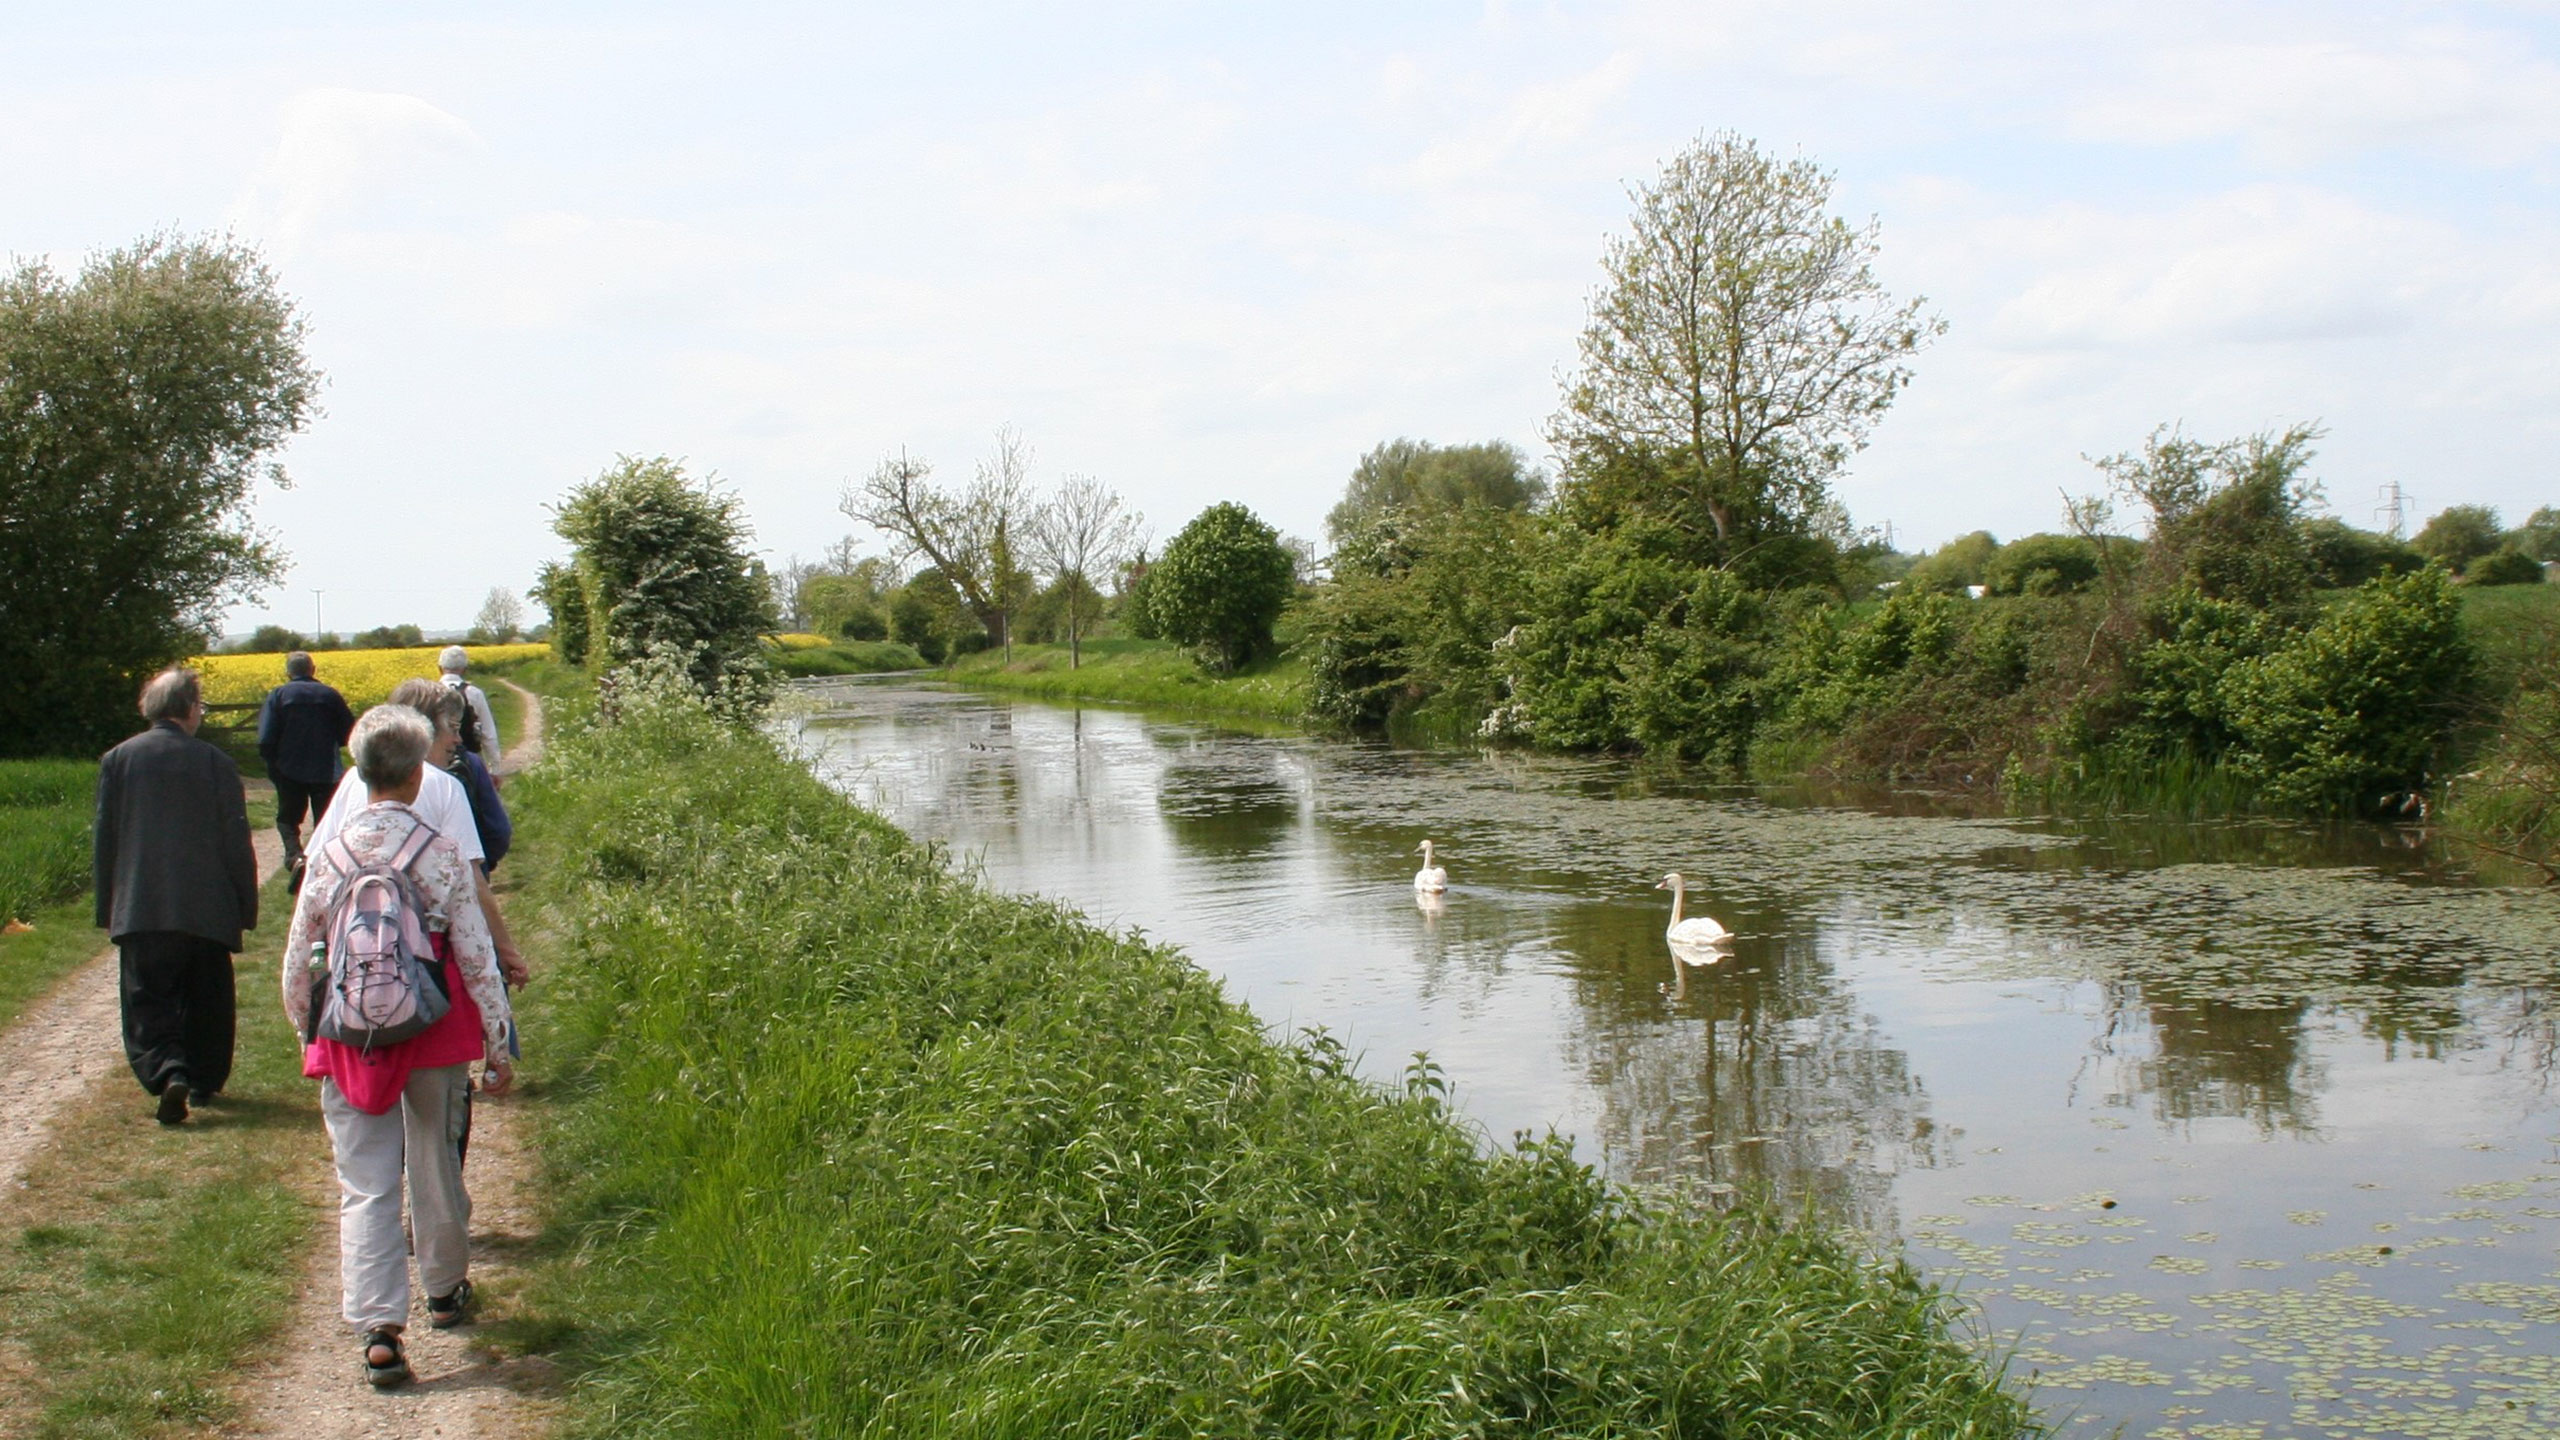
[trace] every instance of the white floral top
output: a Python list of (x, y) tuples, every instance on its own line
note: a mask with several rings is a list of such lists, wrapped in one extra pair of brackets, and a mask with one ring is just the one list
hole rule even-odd
[[(466, 987), (479, 1012), (488, 1056), (507, 1055), (511, 1010), (490, 932), (478, 901), (473, 870), (453, 840), (439, 834), (416, 859), (410, 870), (426, 905), (426, 928), (446, 931)], [(325, 852), (314, 850), (296, 905), (281, 968), (284, 1006), (298, 1033), (304, 1024), (309, 997), (307, 965), (310, 945), (326, 933), (329, 912), (344, 882)], [(346, 821), (339, 833), (360, 864), (390, 863), (406, 841), (414, 825), (424, 824), (408, 806), (387, 799), (370, 804)]]

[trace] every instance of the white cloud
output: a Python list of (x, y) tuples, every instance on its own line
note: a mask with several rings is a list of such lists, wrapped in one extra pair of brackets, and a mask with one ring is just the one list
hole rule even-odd
[(2447, 228), (2318, 191), (2262, 184), (2147, 213), (2073, 204), (2021, 220), (1983, 224), (1994, 250), (2008, 250), (2038, 271), (1990, 319), (1994, 342), (2022, 348), (2137, 347), (2225, 342), (2317, 341), (2369, 337), (2405, 330), (2448, 277), (2443, 262), (2461, 243)]
[(2509, 36), (2474, 30), (2434, 27), (2365, 41), (2326, 37), (2270, 43), (2207, 43), (2181, 46), (2152, 56), (2130, 77), (2093, 96), (2072, 119), (2073, 132), (2086, 137), (2165, 145), (2238, 137), (2263, 159), (2293, 165), (2371, 149), (2404, 149), (2494, 166), (2531, 160), (2560, 144), (2560, 68)]
[(478, 145), (480, 139), (464, 120), (415, 96), (332, 87), (302, 91), (281, 106), (281, 134), (232, 210), (234, 219), (252, 233), (269, 239), (281, 253), (292, 254), (331, 213), (342, 211), (366, 196), (392, 189), (430, 167)]

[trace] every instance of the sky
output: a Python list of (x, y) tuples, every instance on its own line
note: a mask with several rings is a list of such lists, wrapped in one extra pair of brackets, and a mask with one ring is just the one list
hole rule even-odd
[(547, 506), (624, 455), (671, 455), (738, 494), (768, 562), (879, 540), (838, 510), (845, 486), (903, 447), (960, 484), (1009, 425), (1031, 446), (1035, 482), (1090, 474), (1122, 492), (1162, 540), (1208, 504), (1237, 499), (1289, 534), (1315, 538), (1359, 455), (1387, 438), (1513, 442), (1538, 461), (1609, 237), (1667, 156), (1724, 129), (1834, 171), (1837, 213), (1882, 227), (1878, 277), (1948, 323), (1837, 488), (1853, 519), (1914, 550), (1980, 527), (2004, 537), (2060, 528), (2062, 496), (2099, 487), (2088, 458), (2133, 449), (2163, 423), (2215, 440), (2311, 421), (2327, 427), (2312, 469), (2334, 514), (2371, 527), (2396, 482), (2412, 526), (2450, 503), (2492, 504), (2513, 524), (2560, 492), (2560, 4), (2023, 3), (1185, 4), (1087, 0), (1079, 5), (14, 5), (0, 105), (6, 252), (62, 268), (160, 229), (229, 235), (260, 249), (305, 319), (324, 411), (281, 455), (293, 488), (260, 491), (255, 516), (293, 558), (286, 582), (229, 613), (229, 626), (458, 628), (561, 551)]

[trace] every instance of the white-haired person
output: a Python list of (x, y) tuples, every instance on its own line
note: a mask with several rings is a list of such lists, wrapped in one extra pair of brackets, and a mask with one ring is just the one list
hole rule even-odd
[(468, 652), (462, 645), (447, 645), (439, 654), (440, 683), (461, 695), (469, 712), (469, 722), (461, 728), (465, 748), (477, 755), (493, 773), (500, 763), (501, 753), (498, 732), (486, 693), (464, 677), (470, 661)]
[[(318, 1080), (340, 1186), (342, 1314), (362, 1334), (364, 1374), (375, 1386), (395, 1386), (413, 1377), (401, 1341), (412, 1312), (409, 1258), (413, 1248), (430, 1324), (441, 1329), (469, 1319), (469, 1198), (462, 1181), (461, 1152), (473, 1063), (485, 1061), (482, 1093), (502, 1095), (512, 1082), (507, 995), (469, 863), (454, 837), (435, 832), (414, 808), (435, 737), (424, 717), (408, 707), (383, 705), (361, 716), (348, 743), (367, 802), (344, 821), (330, 844), (314, 842), (288, 936), (282, 972), (285, 1009), (305, 1043), (304, 1074)], [(357, 867), (400, 864), (404, 857), (452, 1008), (424, 1032), (401, 1042), (362, 1049), (315, 1035), (306, 1027), (313, 998), (308, 960), (313, 941), (328, 939), (333, 908)], [(409, 1198), (409, 1233), (402, 1226), (403, 1179)]]
[[(462, 781), (445, 769), (431, 764), (425, 770), (415, 808), (427, 822), (455, 843), (472, 866), (480, 907), (493, 937), (499, 959), (510, 984), (522, 987), (531, 976), (486, 880), (488, 857), (470, 795)], [(344, 777), (314, 826), (307, 850), (316, 851), (338, 832), (348, 819), (367, 803), (361, 776), (351, 770)], [(415, 709), (401, 705), (433, 727), (440, 722)]]

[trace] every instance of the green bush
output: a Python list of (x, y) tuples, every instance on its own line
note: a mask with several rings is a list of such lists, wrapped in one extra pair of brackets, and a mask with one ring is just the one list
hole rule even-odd
[(2544, 583), (2545, 575), (2541, 562), (2517, 548), (2502, 548), (2471, 562), (2465, 574), (2466, 583), (2483, 586), (2491, 586)]
[(2077, 535), (2041, 534), (2024, 537), (2000, 548), (1981, 569), (1982, 581), (1992, 594), (2005, 596), (2062, 594), (2085, 590), (2099, 579), (2102, 564), (2096, 542)]
[(1901, 1264), (1867, 1259), (1820, 1231), (1613, 1192), (1554, 1140), (1490, 1152), (1444, 1105), (1445, 1082), (1422, 1062), (1394, 1089), (1357, 1080), (1343, 1046), (1317, 1034), (1283, 1046), (1173, 949), (1097, 929), (1053, 902), (991, 894), (820, 785), (754, 733), (725, 729), (681, 699), (650, 708), (628, 695), (615, 728), (559, 734), (550, 763), (515, 782), (526, 852), (557, 857), (535, 887), (563, 935), (546, 1041), (568, 1098), (544, 1152), (575, 1258), (553, 1268), (533, 1304), (579, 1318), (596, 1367), (581, 1383), (583, 1432), (688, 1436), (1451, 1436), (1999, 1437), (2036, 1432), (2024, 1408), (1950, 1332), (1951, 1309)]
[(621, 665), (668, 648), (687, 654), (694, 682), (708, 694), (736, 683), (762, 684), (767, 673), (759, 637), (777, 625), (770, 588), (747, 552), (750, 535), (738, 496), (722, 493), (708, 480), (696, 482), (672, 459), (624, 457), (594, 480), (575, 486), (554, 510), (554, 530), (576, 550), (568, 568), (587, 607), (585, 638), (590, 659)]
[(1147, 575), (1146, 607), (1154, 630), (1163, 638), (1195, 648), (1206, 666), (1223, 674), (1273, 649), (1273, 628), (1295, 589), (1295, 563), (1274, 530), (1242, 506), (1228, 501), (1201, 512), (1171, 541)]
[(2279, 648), (2235, 664), (2222, 686), (2230, 723), (2242, 741), (2233, 763), (2263, 781), (2274, 804), (2316, 811), (2370, 811), (2386, 793), (2421, 788), (2449, 732), (2472, 673), (2472, 653), (2460, 625), (2459, 603), (2445, 570), (2433, 567), (2371, 582)]

